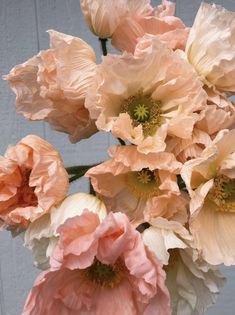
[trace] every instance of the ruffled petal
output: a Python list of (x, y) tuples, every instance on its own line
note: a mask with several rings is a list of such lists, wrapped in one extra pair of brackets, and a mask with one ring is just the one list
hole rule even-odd
[(205, 78), (219, 89), (225, 91), (235, 92), (235, 86), (234, 82), (235, 76), (235, 53), (234, 55), (235, 43), (234, 37), (235, 31), (235, 16), (234, 12), (227, 11), (227, 10), (220, 6), (213, 4), (202, 3), (197, 14), (194, 24), (190, 32), (186, 48), (187, 55), (190, 63), (192, 63), (199, 74)]
[(198, 214), (190, 223), (190, 229), (195, 239), (197, 248), (201, 253), (204, 259), (210, 264), (217, 265), (222, 263), (229, 266), (235, 264), (235, 253), (234, 244), (235, 238), (234, 223), (235, 217), (234, 213), (220, 212), (212, 203), (206, 202)]

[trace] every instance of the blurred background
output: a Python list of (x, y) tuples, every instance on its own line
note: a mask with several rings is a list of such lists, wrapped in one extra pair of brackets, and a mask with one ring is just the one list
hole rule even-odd
[[(100, 59), (101, 53), (98, 40), (88, 29), (81, 13), (79, 0), (0, 0), (0, 76), (8, 73), (14, 65), (24, 62), (39, 51), (49, 47), (48, 35), (45, 30), (52, 29), (79, 37), (85, 40), (96, 50), (98, 63)], [(116, 141), (109, 135), (101, 133), (94, 135), (91, 139), (75, 144), (70, 144), (66, 135), (51, 130), (47, 124), (40, 122), (30, 122), (16, 114), (14, 103), (16, 99), (5, 81), (0, 80), (0, 133), (1, 137), (0, 146), (0, 154), (4, 154), (8, 144), (14, 144), (28, 134), (36, 134), (53, 144), (61, 154), (66, 166), (99, 162), (107, 158), (106, 149)], [(8, 232), (0, 232), (0, 315), (20, 315), (28, 293), (38, 272), (33, 266), (31, 255), (22, 245), (22, 241), (18, 238), (13, 240)], [(217, 304), (209, 309), (206, 315), (234, 315), (235, 305), (234, 293), (235, 289), (235, 267), (221, 269), (228, 279), (225, 287), (219, 296)], [(176, 0), (176, 13), (187, 25), (191, 26), (201, 1), (197, 0)], [(72, 184), (71, 191), (87, 191), (88, 185), (85, 179)], [(229, 10), (235, 11), (235, 0), (215, 0), (214, 2), (223, 6)], [(152, 6), (158, 5), (160, 1), (152, 0)], [(109, 44), (108, 51), (113, 51)]]

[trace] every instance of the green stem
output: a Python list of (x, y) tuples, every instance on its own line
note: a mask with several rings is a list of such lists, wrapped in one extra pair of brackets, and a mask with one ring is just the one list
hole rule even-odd
[(70, 184), (71, 183), (80, 178), (84, 176), (87, 171), (91, 168), (98, 165), (99, 164), (95, 164), (93, 165), (87, 165), (75, 166), (67, 167), (66, 170), (69, 176), (70, 175), (71, 175), (69, 179)]
[(107, 56), (107, 46), (106, 46), (108, 39), (106, 38), (99, 38), (101, 45), (102, 52), (104, 56)]
[(91, 165), (82, 165), (76, 166), (66, 167), (66, 170), (69, 175), (77, 174), (80, 173), (80, 172), (85, 170), (86, 171), (93, 167), (97, 166), (99, 164), (95, 164)]
[(177, 175), (177, 179), (178, 185), (180, 189), (181, 190), (187, 192), (188, 192), (186, 187), (185, 183), (182, 178), (181, 175)]
[(71, 183), (80, 178), (81, 177), (82, 177), (82, 175), (80, 176), (78, 173), (77, 175), (71, 176), (69, 179), (69, 183)]
[(121, 138), (117, 138), (121, 145), (126, 145), (125, 140), (124, 142)]
[(89, 191), (90, 189), (90, 194), (94, 195), (95, 197), (96, 195), (96, 193), (94, 189), (90, 179), (89, 180), (89, 189), (90, 187)]
[(145, 223), (140, 224), (136, 229), (138, 232), (143, 233), (146, 228), (147, 230), (150, 226), (151, 225), (147, 222), (143, 222)]

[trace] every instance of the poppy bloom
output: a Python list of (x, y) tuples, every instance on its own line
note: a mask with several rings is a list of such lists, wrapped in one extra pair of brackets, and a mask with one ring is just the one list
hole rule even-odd
[(58, 206), (53, 206), (50, 212), (45, 214), (38, 219), (31, 223), (28, 226), (24, 236), (25, 245), (32, 251), (34, 258), (34, 264), (39, 268), (45, 270), (50, 267), (49, 260), (52, 253), (54, 249), (58, 242), (59, 236), (57, 229), (61, 225), (69, 218), (82, 214), (83, 210), (87, 209), (98, 214), (101, 221), (106, 215), (106, 209), (104, 204), (99, 199), (92, 195), (85, 193), (76, 193), (66, 197)]
[(90, 169), (86, 174), (90, 178), (95, 191), (103, 198), (109, 210), (114, 211), (123, 211), (131, 220), (137, 224), (148, 220), (153, 217), (160, 216), (167, 218), (171, 218), (175, 216), (181, 216), (184, 223), (187, 219), (187, 214), (186, 207), (188, 203), (180, 191), (177, 182), (177, 178), (176, 174), (180, 171), (181, 165), (172, 153), (163, 152), (159, 153), (153, 153), (146, 155), (138, 152), (135, 146), (116, 146), (109, 150), (112, 159)]
[(0, 158), (0, 188), (1, 192), (0, 205), (0, 219), (5, 222), (3, 224), (12, 228), (19, 226), (26, 228), (28, 224), (49, 211), (51, 207), (60, 202), (65, 196), (69, 187), (68, 179), (68, 175), (65, 169), (59, 153), (46, 141), (34, 135), (29, 135), (16, 144), (15, 146), (9, 147), (4, 156)]
[(121, 213), (110, 213), (101, 223), (97, 214), (85, 210), (82, 215), (67, 220), (58, 230), (60, 236), (58, 244), (51, 257), (51, 270), (43, 273), (38, 277), (27, 299), (22, 315), (45, 315), (58, 314), (105, 315), (109, 313), (115, 315), (125, 314), (136, 315), (170, 315), (169, 296), (164, 283), (165, 276), (160, 264), (153, 254), (144, 246), (141, 236), (131, 225), (125, 215)]
[(85, 42), (78, 38), (51, 30), (49, 31), (51, 48), (45, 51), (41, 51), (38, 55), (33, 57), (24, 63), (20, 65), (15, 66), (8, 75), (4, 77), (9, 83), (16, 96), (16, 111), (27, 119), (32, 120), (43, 120), (48, 122), (52, 128), (58, 131), (64, 132), (68, 134), (71, 142), (76, 142), (83, 138), (87, 138), (97, 131), (94, 123), (90, 118), (89, 113), (84, 105), (87, 89), (95, 73), (96, 65), (96, 58), (94, 50)]
[(151, 226), (143, 232), (143, 239), (146, 244), (164, 265), (164, 269), (166, 272), (166, 284), (169, 290), (171, 298), (172, 314), (177, 315), (188, 314), (199, 315), (203, 315), (209, 306), (215, 303), (221, 288), (224, 284), (225, 280), (220, 273), (217, 267), (206, 263), (200, 256), (194, 246), (193, 239), (188, 231), (181, 223), (174, 221), (169, 221), (163, 218), (156, 218), (151, 221)]
[(165, 151), (166, 145), (165, 141), (167, 136), (176, 136), (183, 139), (190, 139), (196, 122), (199, 118), (197, 111), (202, 109), (206, 104), (206, 94), (202, 87), (204, 87), (191, 65), (178, 54), (174, 52), (153, 36), (146, 35), (138, 42), (134, 55), (125, 53), (121, 56), (113, 55), (109, 55), (103, 58), (103, 62), (97, 67), (97, 72), (86, 99), (85, 105), (89, 110), (91, 118), (96, 120), (96, 124), (99, 130), (111, 131), (113, 135), (136, 145), (139, 152), (145, 153)]
[(219, 5), (204, 3), (202, 3), (200, 7), (190, 32), (186, 46), (186, 51), (189, 62), (193, 65), (200, 76), (210, 83), (216, 86), (216, 88), (223, 91), (235, 93), (235, 43), (234, 39), (235, 33), (235, 13), (227, 10)]
[(235, 129), (230, 131), (226, 130), (221, 131), (214, 140), (211, 146), (207, 147), (198, 158), (186, 162), (182, 168), (181, 175), (186, 184), (191, 197), (190, 206), (191, 217), (189, 222), (190, 230), (194, 237), (196, 246), (205, 260), (211, 264), (216, 265), (222, 263), (226, 265), (231, 265), (235, 264), (235, 250), (234, 246), (235, 238), (235, 182), (234, 178), (235, 174), (235, 159), (234, 155), (235, 149)]
[(166, 44), (169, 48), (176, 49), (185, 49), (186, 43), (188, 36), (189, 32), (189, 28), (186, 27), (180, 18), (174, 16), (175, 10), (175, 4), (171, 2), (163, 0), (163, 4), (154, 9), (153, 13), (148, 16), (135, 16), (127, 17), (121, 20), (118, 26), (112, 36), (112, 45), (121, 51), (125, 51), (129, 52), (134, 53), (137, 43), (139, 38), (143, 37), (146, 33), (154, 35), (160, 40)]
[(101, 38), (107, 38), (111, 37), (116, 28), (119, 24), (122, 19), (127, 16), (142, 16), (149, 15), (153, 10), (150, 4), (150, 0), (118, 0), (120, 1), (112, 0), (107, 1), (103, 0), (80, 0), (81, 8), (86, 21), (90, 29), (93, 33)]

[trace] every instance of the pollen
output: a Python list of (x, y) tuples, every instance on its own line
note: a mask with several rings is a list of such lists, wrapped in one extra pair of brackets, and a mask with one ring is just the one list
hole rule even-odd
[(235, 212), (235, 179), (230, 178), (225, 175), (220, 175), (214, 178), (214, 185), (212, 189), (209, 193), (208, 195), (208, 199), (218, 206), (216, 207), (217, 211), (228, 212)]
[(160, 180), (156, 172), (152, 171), (147, 168), (145, 168), (140, 171), (136, 172), (130, 172), (126, 174), (126, 179), (125, 177), (127, 188), (127, 189), (137, 197), (144, 198), (149, 198), (153, 196), (156, 196), (160, 194), (159, 188), (160, 184)]
[(84, 271), (85, 277), (92, 282), (97, 285), (103, 287), (109, 288), (113, 288), (119, 285), (125, 275), (126, 267), (125, 267), (123, 262), (119, 259), (113, 265), (109, 265), (101, 263), (100, 261), (95, 258), (94, 263)]
[(161, 112), (162, 105), (161, 101), (157, 100), (153, 100), (150, 95), (144, 95), (142, 91), (140, 91), (135, 95), (131, 96), (123, 101), (121, 108), (121, 113), (127, 113), (131, 116), (133, 126), (137, 126), (141, 124), (143, 129), (144, 136), (153, 135), (162, 122), (162, 117), (161, 119), (162, 110)]

